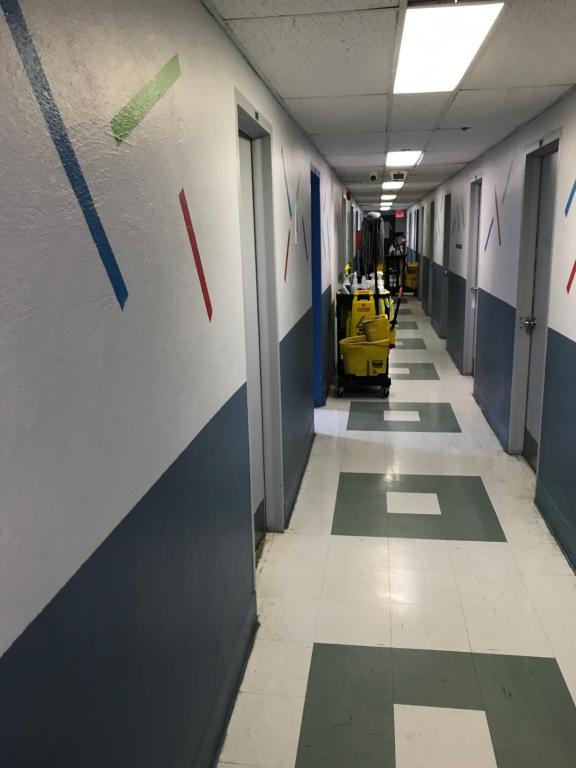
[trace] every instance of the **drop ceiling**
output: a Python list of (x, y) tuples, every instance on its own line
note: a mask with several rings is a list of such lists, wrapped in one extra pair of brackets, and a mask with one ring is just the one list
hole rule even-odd
[[(499, 141), (562, 97), (576, 82), (576, 57), (572, 55), (576, 33), (576, 0), (505, 0), (505, 7), (456, 92), (392, 95), (395, 67), (406, 0), (205, 0), (205, 5), (219, 19), (248, 60), (271, 87), (362, 206), (371, 209), (380, 201), (380, 184), (385, 177), (385, 152), (391, 149), (424, 149), (423, 163), (408, 172), (407, 182), (395, 201), (403, 205), (414, 203)], [(377, 173), (378, 182), (370, 182), (370, 173)]]

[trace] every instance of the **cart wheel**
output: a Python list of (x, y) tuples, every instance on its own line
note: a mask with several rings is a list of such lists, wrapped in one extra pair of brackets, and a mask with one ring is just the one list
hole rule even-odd
[(344, 388), (342, 387), (338, 387), (336, 390), (336, 395), (339, 399), (340, 398), (343, 396), (344, 392)]
[(389, 396), (390, 391), (389, 387), (383, 387), (381, 390), (381, 398), (383, 399), (387, 399)]

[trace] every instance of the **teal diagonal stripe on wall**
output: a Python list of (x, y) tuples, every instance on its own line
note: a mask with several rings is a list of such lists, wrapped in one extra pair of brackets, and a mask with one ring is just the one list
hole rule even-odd
[(111, 126), (114, 137), (118, 143), (124, 141), (147, 114), (174, 83), (181, 74), (178, 55), (175, 55), (156, 75), (141, 88), (138, 92), (111, 120)]

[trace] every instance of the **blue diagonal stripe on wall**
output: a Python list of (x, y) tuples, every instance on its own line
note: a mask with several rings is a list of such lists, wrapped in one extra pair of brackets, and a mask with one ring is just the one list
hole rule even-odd
[(566, 204), (565, 209), (565, 216), (567, 216), (570, 210), (573, 200), (574, 196), (576, 193), (576, 180), (573, 185)]
[(22, 63), (70, 184), (79, 204), (111, 284), (120, 307), (124, 308), (128, 295), (128, 291), (100, 218), (77, 157), (68, 135), (61, 115), (57, 106), (41, 62), (20, 7), (18, 0), (0, 0), (0, 4)]
[(489, 228), (484, 248), (484, 251), (486, 251), (488, 246), (494, 222), (494, 218), (492, 218)]

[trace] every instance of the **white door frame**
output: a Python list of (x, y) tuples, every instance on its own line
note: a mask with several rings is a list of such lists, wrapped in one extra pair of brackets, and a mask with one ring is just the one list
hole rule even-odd
[(469, 205), (469, 220), (467, 253), (469, 254), (467, 266), (464, 343), (463, 356), (463, 375), (473, 375), (476, 327), (475, 316), (477, 311), (478, 297), (479, 240), (480, 230), (481, 203), (482, 189), (482, 175), (470, 182)]
[(513, 454), (522, 454), (524, 449), (526, 414), (530, 357), (530, 336), (524, 329), (521, 318), (531, 315), (533, 298), (540, 183), (541, 157), (559, 149), (559, 131), (525, 149), (525, 175), (519, 260), (516, 308), (516, 319), (510, 413), (510, 425), (508, 451)]
[(261, 367), (265, 494), (267, 530), (279, 532), (284, 530), (284, 501), (280, 367), (275, 250), (274, 242), (273, 209), (272, 156), (271, 150), (272, 129), (270, 124), (236, 89), (235, 94), (237, 121), (236, 137), (241, 131), (252, 140), (254, 189), (254, 205)]

